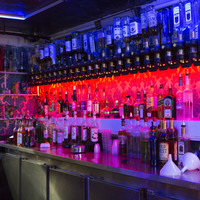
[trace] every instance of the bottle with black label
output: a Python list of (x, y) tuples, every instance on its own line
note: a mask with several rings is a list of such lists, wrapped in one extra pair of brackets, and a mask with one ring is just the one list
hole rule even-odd
[(164, 164), (168, 161), (169, 151), (169, 144), (167, 135), (166, 122), (167, 121), (163, 120), (162, 125), (162, 129), (160, 135), (159, 133), (158, 142), (158, 148), (159, 154), (158, 152), (159, 160), (159, 165), (160, 167), (164, 166)]

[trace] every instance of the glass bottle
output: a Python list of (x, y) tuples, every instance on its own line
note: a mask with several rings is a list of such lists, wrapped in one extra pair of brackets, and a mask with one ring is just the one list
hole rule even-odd
[(48, 127), (48, 121), (47, 120), (49, 119), (45, 118), (44, 126), (43, 135), (44, 141), (42, 142), (48, 142), (48, 136), (49, 132)]
[(83, 111), (87, 110), (86, 107), (86, 96), (85, 89), (85, 85), (82, 85), (81, 99), (81, 112), (85, 112)]
[(184, 110), (183, 95), (183, 86), (182, 77), (180, 73), (179, 78), (179, 86), (178, 90), (176, 94), (176, 119), (178, 120), (182, 120), (184, 118), (183, 114)]
[(144, 122), (144, 126), (141, 130), (141, 151), (140, 149), (141, 155), (141, 161), (147, 163), (149, 162), (149, 138), (150, 128), (148, 126), (148, 119), (149, 118), (145, 117)]
[(170, 120), (169, 123), (169, 127), (167, 131), (167, 134), (169, 146), (169, 154), (173, 155), (172, 156), (173, 162), (178, 165), (178, 158), (177, 149), (178, 151), (177, 146), (177, 142), (178, 140), (177, 135), (177, 131), (174, 127), (174, 120)]
[(29, 127), (30, 141), (30, 147), (34, 147), (36, 145), (35, 136), (35, 129), (33, 125), (33, 119), (30, 119), (29, 123)]
[(164, 166), (164, 164), (168, 161), (169, 151), (169, 144), (167, 135), (166, 122), (167, 121), (163, 120), (162, 125), (162, 129), (158, 139), (158, 143), (159, 159), (159, 165), (160, 167)]
[(141, 102), (140, 96), (140, 92), (137, 92), (137, 96), (136, 101), (134, 105), (134, 117), (139, 117), (140, 113), (139, 111), (139, 107)]
[(53, 144), (57, 144), (57, 136), (58, 126), (57, 128), (58, 124), (57, 119), (56, 117), (53, 121), (54, 126), (53, 129)]
[(48, 93), (46, 90), (44, 100), (44, 108), (45, 116), (49, 115), (48, 114), (49, 109), (48, 106), (49, 106), (48, 99)]
[(17, 134), (19, 126), (19, 120), (17, 119), (16, 118), (14, 127), (13, 132), (13, 144), (16, 145), (17, 145)]
[(73, 145), (71, 144), (76, 144), (78, 141), (78, 131), (77, 118), (77, 114), (75, 110), (74, 114), (74, 118), (72, 122), (70, 127), (71, 139), (70, 144)]
[(169, 86), (169, 94), (165, 96), (163, 106), (164, 104), (164, 118), (167, 119), (172, 119), (172, 118), (176, 119), (176, 98), (172, 93), (172, 89), (170, 84)]
[(106, 105), (106, 101), (105, 88), (103, 88), (103, 96), (101, 100), (100, 101), (100, 114), (102, 118), (103, 116), (103, 109), (104, 109)]
[(134, 155), (133, 156), (134, 148), (134, 132), (133, 121), (133, 117), (131, 112), (130, 115), (129, 124), (126, 129), (127, 135), (126, 145), (127, 155), (129, 157), (133, 157)]
[(98, 89), (96, 86), (95, 93), (95, 98), (93, 102), (93, 112), (97, 113), (96, 114), (96, 117), (100, 117), (100, 104), (98, 98), (99, 100), (98, 95)]
[(81, 85), (78, 85), (78, 93), (77, 106), (77, 117), (82, 117), (83, 116), (81, 110)]
[(186, 75), (186, 84), (185, 88), (183, 92), (183, 96), (184, 108), (184, 119), (187, 120), (192, 120), (193, 118), (193, 92), (190, 86), (189, 72), (187, 68)]
[(106, 100), (106, 104), (102, 111), (104, 119), (105, 118), (109, 118), (111, 114), (111, 111), (109, 105), (108, 107), (108, 102), (109, 104), (107, 97)]
[(126, 155), (126, 147), (127, 137), (127, 133), (125, 129), (125, 121), (124, 116), (122, 116), (121, 123), (121, 128), (118, 132), (119, 148), (119, 155)]
[(76, 90), (76, 86), (73, 86), (73, 90), (72, 101), (72, 106), (71, 104), (72, 112), (72, 118), (74, 115), (74, 113), (77, 109), (77, 101)]
[(117, 99), (115, 102), (115, 106), (112, 108), (111, 113), (113, 118), (120, 118), (119, 111), (119, 104)]
[(57, 103), (57, 113), (62, 113), (63, 111), (63, 103), (62, 94), (63, 93), (59, 92), (59, 97)]
[(149, 146), (149, 155), (150, 165), (151, 167), (155, 167), (158, 166), (158, 150), (157, 139), (155, 131), (155, 126), (153, 125), (153, 121), (152, 123), (152, 127), (150, 131)]
[(21, 134), (22, 124), (22, 120), (21, 122), (20, 120), (19, 125), (17, 132), (17, 146), (23, 146), (22, 133)]
[(64, 139), (64, 130), (63, 127), (61, 118), (58, 125), (57, 134), (57, 143), (58, 145), (62, 145), (64, 140), (63, 137)]
[(66, 90), (65, 95), (65, 100), (63, 108), (64, 113), (65, 112), (69, 111), (69, 107), (68, 94)]
[(70, 134), (70, 126), (69, 115), (69, 111), (67, 111), (66, 114), (66, 116), (64, 120), (64, 136), (63, 147), (65, 148), (69, 148), (70, 146), (71, 135)]
[(91, 147), (93, 153), (94, 150), (95, 143), (96, 145), (98, 142), (98, 125), (96, 119), (96, 114), (97, 113), (93, 112), (93, 120), (90, 127), (90, 131), (91, 135), (90, 134), (91, 142)]
[(92, 117), (92, 106), (91, 93), (91, 87), (89, 83), (88, 88), (88, 94), (87, 107), (87, 115), (88, 117)]
[(85, 109), (83, 117), (82, 130), (81, 139), (81, 143), (85, 145), (87, 141), (88, 130), (90, 133), (90, 131), (87, 120), (87, 113)]
[(143, 100), (140, 102), (139, 107), (139, 115), (140, 119), (144, 119), (146, 116), (146, 93), (144, 89)]
[(178, 160), (179, 166), (183, 166), (183, 157), (185, 153), (190, 151), (190, 141), (188, 137), (187, 138), (186, 130), (186, 126), (184, 121), (183, 120), (181, 127), (181, 135), (178, 140)]
[(142, 8), (144, 9), (141, 9), (141, 22), (142, 36), (144, 37), (148, 37), (148, 22), (146, 8)]
[(164, 95), (163, 84), (160, 84), (160, 89), (157, 99), (157, 107), (158, 115), (157, 113), (158, 119), (160, 119), (164, 117), (164, 107), (163, 109)]
[(30, 147), (30, 135), (29, 128), (29, 124), (28, 120), (26, 120), (25, 125), (24, 141), (24, 146), (26, 147)]

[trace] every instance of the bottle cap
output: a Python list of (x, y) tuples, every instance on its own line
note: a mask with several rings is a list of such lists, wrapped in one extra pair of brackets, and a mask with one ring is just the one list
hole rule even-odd
[(132, 112), (130, 112), (130, 119), (133, 117)]

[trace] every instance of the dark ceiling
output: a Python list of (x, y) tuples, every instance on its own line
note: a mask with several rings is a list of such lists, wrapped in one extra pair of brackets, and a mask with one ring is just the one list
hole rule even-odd
[[(48, 36), (55, 33), (90, 21), (95, 20), (100, 18), (120, 11), (129, 8), (143, 4), (151, 1), (143, 0), (68, 0), (60, 3), (44, 11), (34, 15), (30, 17), (23, 21), (19, 20), (3, 19), (0, 18), (0, 33), (4, 32), (18, 32), (29, 35)], [(14, 0), (0, 0), (0, 14), (10, 14), (26, 16), (34, 12), (39, 10), (45, 6), (49, 6), (53, 3), (58, 2), (57, 0), (20, 0), (16, 1)]]

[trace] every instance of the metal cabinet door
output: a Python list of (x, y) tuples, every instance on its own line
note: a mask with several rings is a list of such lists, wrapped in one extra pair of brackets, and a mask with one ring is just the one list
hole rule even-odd
[(6, 176), (8, 183), (13, 199), (14, 200), (20, 200), (20, 166), (21, 158), (20, 156), (7, 153), (3, 153), (2, 156), (2, 163)]
[(79, 174), (78, 174), (68, 171), (60, 169), (50, 169), (49, 172), (49, 199), (52, 200), (84, 200), (85, 198), (85, 178)]
[(96, 180), (94, 179), (95, 180), (90, 180), (89, 185), (89, 199), (92, 200), (132, 200), (138, 200), (139, 198), (139, 190), (134, 189), (123, 186), (116, 183), (108, 183), (110, 182)]
[(47, 168), (42, 162), (31, 160), (22, 160), (21, 165), (21, 200), (46, 200), (47, 196)]

